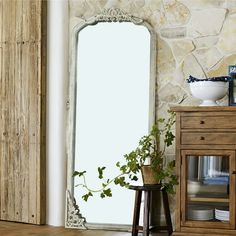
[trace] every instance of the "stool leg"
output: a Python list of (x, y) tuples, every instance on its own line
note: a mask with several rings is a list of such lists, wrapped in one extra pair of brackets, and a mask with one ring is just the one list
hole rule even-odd
[(162, 190), (163, 199), (163, 203), (165, 216), (166, 222), (168, 229), (168, 235), (171, 235), (173, 231), (171, 218), (169, 206), (168, 196), (166, 191), (164, 190)]
[(145, 191), (144, 194), (144, 214), (143, 218), (144, 216), (143, 223), (143, 236), (148, 236), (149, 234), (149, 225), (150, 209), (150, 191)]
[(135, 197), (134, 212), (133, 219), (132, 232), (132, 236), (137, 236), (138, 234), (139, 219), (140, 215), (140, 209), (141, 201), (142, 191), (140, 191), (136, 190), (135, 195)]

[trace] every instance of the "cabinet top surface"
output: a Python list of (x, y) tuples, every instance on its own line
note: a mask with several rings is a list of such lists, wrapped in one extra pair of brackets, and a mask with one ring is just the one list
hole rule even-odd
[(174, 106), (169, 108), (171, 109), (169, 110), (176, 112), (236, 112), (236, 106)]

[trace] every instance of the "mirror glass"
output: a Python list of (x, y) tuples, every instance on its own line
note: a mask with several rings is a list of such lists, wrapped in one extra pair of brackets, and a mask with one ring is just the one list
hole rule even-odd
[[(118, 170), (114, 163), (121, 160), (124, 154), (128, 153), (137, 146), (139, 138), (147, 133), (149, 128), (150, 94), (150, 34), (147, 28), (141, 25), (136, 25), (132, 23), (113, 23), (99, 23), (95, 25), (86, 27), (79, 32), (77, 44), (76, 77), (75, 123), (74, 138), (74, 169), (80, 171), (86, 170), (87, 184), (92, 188), (100, 188), (98, 177), (97, 167), (106, 166), (105, 177), (110, 179), (115, 176)], [(97, 195), (93, 197), (89, 198), (88, 202), (84, 202), (80, 197), (87, 192), (79, 187), (74, 187), (74, 196), (81, 213), (89, 223), (104, 224), (122, 224), (120, 225), (132, 224), (134, 197), (134, 191), (116, 186), (112, 186), (113, 192), (111, 198), (102, 199)], [(74, 184), (75, 185), (82, 181), (76, 177)]]

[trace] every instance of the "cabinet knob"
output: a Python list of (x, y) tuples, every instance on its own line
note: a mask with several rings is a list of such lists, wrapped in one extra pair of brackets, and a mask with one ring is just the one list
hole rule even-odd
[(232, 171), (232, 174), (236, 174), (236, 171)]
[(201, 124), (205, 124), (205, 121), (201, 120), (200, 123)]
[(200, 139), (201, 140), (205, 140), (205, 137), (201, 136)]

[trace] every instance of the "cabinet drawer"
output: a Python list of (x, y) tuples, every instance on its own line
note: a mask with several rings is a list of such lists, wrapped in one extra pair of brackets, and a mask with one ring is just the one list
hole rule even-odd
[(185, 116), (181, 117), (181, 128), (186, 129), (212, 129), (210, 128), (217, 129), (236, 129), (236, 116), (191, 116)]
[(236, 133), (187, 133), (183, 132), (181, 136), (181, 144), (198, 145), (217, 144), (221, 145), (226, 144), (236, 144)]

